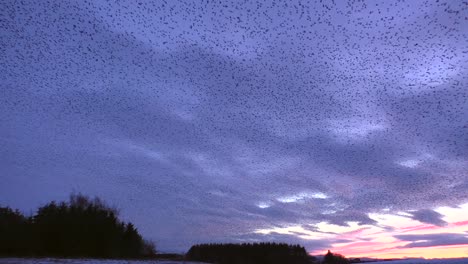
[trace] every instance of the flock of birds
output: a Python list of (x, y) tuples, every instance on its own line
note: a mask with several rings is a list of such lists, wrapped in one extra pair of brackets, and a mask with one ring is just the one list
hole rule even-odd
[[(1, 41), (0, 50), (2, 79), (0, 117), (9, 125), (28, 121), (28, 115), (43, 121), (38, 127), (53, 119), (61, 122), (53, 133), (72, 139), (79, 133), (93, 133), (101, 135), (119, 135), (170, 153), (196, 151), (207, 152), (212, 166), (234, 166), (237, 172), (248, 174), (251, 169), (283, 156), (301, 156), (304, 164), (321, 162), (337, 175), (360, 173), (377, 180), (383, 192), (392, 190), (382, 186), (402, 181), (415, 196), (384, 201), (399, 203), (405, 208), (414, 203), (420, 189), (412, 184), (426, 181), (446, 191), (448, 179), (438, 175), (438, 170), (418, 172), (414, 178), (384, 177), (381, 172), (390, 173), (396, 161), (429, 152), (440, 159), (466, 160), (468, 156), (468, 25), (468, 3), (464, 1), (403, 1), (217, 1), (211, 0), (189, 1), (52, 1), (7, 0), (1, 2)], [(454, 184), (467, 184), (467, 171), (456, 167), (450, 180)], [(10, 139), (16, 133), (35, 135), (36, 128), (26, 131), (9, 131)], [(249, 182), (266, 183), (265, 179), (251, 175)], [(466, 199), (461, 190), (450, 199)], [(254, 152), (242, 159), (244, 146)], [(287, 173), (278, 168), (278, 177), (293, 177)], [(331, 179), (310, 175), (320, 183)], [(427, 206), (433, 201), (425, 200), (420, 206)], [(386, 206), (374, 200), (376, 208)], [(174, 175), (173, 185), (181, 184)], [(45, 141), (53, 136), (44, 135)]]

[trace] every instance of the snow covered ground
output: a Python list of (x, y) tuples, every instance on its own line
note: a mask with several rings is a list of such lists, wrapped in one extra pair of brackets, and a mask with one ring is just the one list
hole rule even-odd
[(0, 264), (14, 264), (18, 263), (25, 264), (92, 264), (96, 263), (97, 264), (204, 264), (199, 262), (175, 261), (154, 261), (132, 260), (107, 260), (85, 259), (65, 259), (43, 258), (38, 259), (26, 258), (0, 258)]

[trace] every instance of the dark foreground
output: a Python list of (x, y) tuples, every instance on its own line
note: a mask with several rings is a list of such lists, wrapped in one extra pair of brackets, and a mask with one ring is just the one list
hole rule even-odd
[(167, 261), (145, 260), (114, 260), (92, 259), (67, 259), (45, 258), (36, 259), (34, 258), (0, 258), (0, 264), (15, 264), (19, 263), (24, 264), (94, 264), (92, 263), (101, 264), (161, 264), (203, 264), (200, 262), (175, 261)]

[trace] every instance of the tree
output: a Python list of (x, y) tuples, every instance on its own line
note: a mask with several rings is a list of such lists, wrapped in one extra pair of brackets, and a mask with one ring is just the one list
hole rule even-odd
[(342, 255), (334, 253), (332, 253), (329, 249), (327, 253), (324, 257), (323, 262), (325, 264), (348, 264), (350, 263), (349, 260)]
[(7, 256), (20, 254), (28, 251), (29, 243), (31, 238), (29, 233), (30, 227), (30, 219), (25, 218), (17, 209), (15, 211), (8, 207), (0, 207), (0, 255)]
[(188, 260), (200, 261), (223, 264), (278, 264), (282, 263), (295, 264), (306, 264), (311, 262), (310, 256), (307, 253), (304, 248), (299, 245), (290, 245), (282, 243), (256, 243), (252, 244), (248, 243), (242, 244), (204, 244), (192, 246), (187, 255)]
[(11, 256), (28, 256), (77, 257), (110, 258), (135, 258), (153, 256), (155, 253), (154, 244), (145, 241), (132, 223), (125, 223), (118, 220), (117, 211), (106, 204), (98, 198), (92, 199), (82, 195), (71, 195), (69, 202), (57, 203), (53, 201), (39, 208), (36, 214), (30, 218), (26, 218), (20, 213), (9, 208), (0, 208), (0, 255)]

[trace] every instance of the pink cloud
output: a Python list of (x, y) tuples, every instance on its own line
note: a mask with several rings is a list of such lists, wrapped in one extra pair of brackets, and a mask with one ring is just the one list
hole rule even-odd
[(434, 230), (448, 228), (448, 227), (461, 226), (468, 225), (468, 220), (464, 221), (462, 221), (450, 223), (446, 226), (441, 227), (441, 226), (430, 225), (424, 224), (426, 225), (421, 225), (404, 227), (400, 228), (401, 231), (406, 232), (416, 231), (423, 230)]
[(457, 226), (461, 226), (468, 225), (468, 219), (467, 221), (463, 221), (451, 223), (451, 225)]
[(365, 227), (355, 230), (347, 232), (344, 233), (339, 236), (346, 238), (350, 238), (360, 234), (364, 231), (370, 228), (368, 227)]
[(371, 255), (374, 253), (385, 251), (386, 252), (389, 250), (394, 250), (396, 246), (399, 246), (403, 244), (401, 241), (394, 242), (388, 243), (390, 242), (375, 242), (367, 241), (365, 242), (357, 242), (346, 245), (345, 246), (333, 247), (331, 251), (339, 252), (347, 256), (356, 256)]
[[(398, 248), (406, 245), (408, 242), (399, 240), (390, 242), (364, 241), (359, 238), (367, 238), (372, 239), (378, 237), (393, 237), (393, 235), (398, 234), (419, 234), (415, 231), (433, 230), (437, 230), (437, 232), (441, 232), (451, 228), (456, 228), (462, 226), (468, 226), (468, 220), (463, 221), (453, 222), (445, 226), (437, 226), (428, 224), (424, 224), (409, 226), (398, 228), (392, 231), (365, 232), (372, 230), (370, 227), (364, 227), (340, 234), (338, 237), (343, 239), (354, 240), (348, 243), (332, 243), (330, 250), (337, 252), (349, 257), (370, 256), (380, 257), (385, 256), (392, 256), (396, 257), (400, 255), (404, 255), (408, 254), (413, 256), (422, 250), (431, 253), (430, 248), (443, 250), (444, 249), (451, 249), (466, 248), (468, 245), (453, 245), (429, 246), (416, 249), (404, 249)], [(312, 252), (310, 253), (318, 255), (324, 253), (320, 251)], [(456, 253), (451, 252), (450, 254), (459, 254), (458, 250)], [(442, 252), (437, 252), (439, 253), (443, 256)]]
[(422, 230), (433, 230), (438, 229), (445, 228), (447, 227), (443, 227), (432, 225), (420, 225), (416, 226), (412, 226), (400, 228), (403, 232), (408, 232)]

